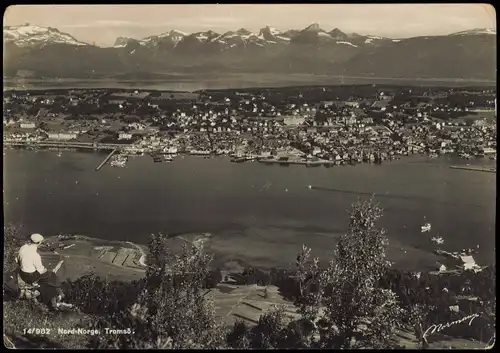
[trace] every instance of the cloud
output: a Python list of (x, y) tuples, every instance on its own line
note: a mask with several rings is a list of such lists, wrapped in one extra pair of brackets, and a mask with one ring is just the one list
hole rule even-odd
[(58, 26), (64, 28), (117, 28), (124, 27), (143, 28), (160, 27), (166, 25), (163, 23), (143, 23), (128, 21), (106, 20), (99, 20), (101, 21), (96, 21), (88, 23), (84, 23), (64, 24)]
[(223, 16), (211, 17), (201, 16), (198, 18), (174, 18), (169, 21), (153, 23), (149, 22), (139, 22), (115, 20), (101, 20), (84, 23), (61, 24), (59, 27), (64, 28), (125, 28), (150, 28), (170, 26), (187, 27), (193, 27), (194, 23), (197, 26), (204, 28), (209, 27), (218, 27), (227, 25), (238, 24), (242, 22), (242, 19), (232, 16)]

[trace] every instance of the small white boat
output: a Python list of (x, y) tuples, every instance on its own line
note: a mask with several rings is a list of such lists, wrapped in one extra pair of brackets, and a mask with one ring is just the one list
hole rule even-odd
[(312, 185), (309, 185), (308, 188), (311, 189), (312, 189)]
[(59, 157), (63, 156), (62, 155), (62, 152), (58, 152), (57, 155)]
[(431, 224), (429, 223), (424, 224), (421, 228), (421, 232), (423, 232), (421, 233), (428, 232), (431, 230)]
[(434, 237), (430, 239), (432, 240), (430, 241), (432, 241), (438, 244), (443, 244), (444, 242), (443, 238), (439, 237)]

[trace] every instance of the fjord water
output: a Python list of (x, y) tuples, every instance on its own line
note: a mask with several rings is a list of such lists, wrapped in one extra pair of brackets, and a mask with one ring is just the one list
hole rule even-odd
[(319, 85), (351, 85), (360, 84), (413, 85), (442, 86), (452, 87), (459, 86), (483, 86), (492, 87), (496, 85), (496, 80), (452, 79), (445, 79), (417, 78), (413, 79), (373, 77), (367, 76), (342, 76), (294, 73), (280, 74), (273, 74), (269, 73), (256, 75), (252, 73), (234, 73), (220, 72), (202, 75), (198, 74), (186, 74), (171, 72), (156, 79), (145, 80), (143, 79), (129, 80), (109, 79), (42, 79), (4, 80), (4, 90), (20, 89), (25, 90), (78, 89), (101, 89), (108, 88), (155, 90), (192, 91), (208, 89), (241, 89), (251, 87), (260, 87), (264, 88), (277, 87)]
[[(130, 158), (126, 168), (113, 168), (108, 165), (96, 173), (95, 168), (106, 155), (90, 152), (64, 152), (61, 157), (49, 151), (6, 150), (4, 157), (4, 222), (22, 225), (25, 233), (38, 232), (48, 236), (62, 233), (81, 234), (105, 239), (131, 241), (146, 245), (149, 234), (156, 232), (168, 233), (207, 232), (213, 233), (209, 245), (221, 262), (235, 259), (262, 266), (287, 266), (293, 263), (303, 243), (312, 247), (313, 253), (326, 260), (330, 257), (336, 238), (346, 230), (349, 222), (347, 211), (357, 198), (369, 198), (373, 193), (385, 212), (379, 224), (385, 228), (390, 242), (389, 258), (404, 268), (427, 268), (439, 260), (431, 254), (436, 245), (429, 240), (433, 236), (440, 236), (445, 240), (441, 248), (450, 251), (479, 247), (476, 259), (481, 265), (494, 262), (496, 195), (496, 174), (449, 169), (450, 164), (494, 164), (490, 160), (464, 161), (443, 157), (431, 160), (423, 156), (413, 156), (379, 165), (338, 166), (333, 168), (296, 166), (285, 167), (264, 165), (256, 162), (234, 164), (224, 157), (208, 159), (193, 157), (177, 158), (170, 164), (155, 163), (147, 156)], [(420, 226), (427, 221), (433, 225), (430, 233), (420, 233)]]

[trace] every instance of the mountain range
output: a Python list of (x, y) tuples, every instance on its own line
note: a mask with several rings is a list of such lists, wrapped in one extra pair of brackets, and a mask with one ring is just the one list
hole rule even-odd
[(203, 75), (220, 72), (269, 73), (303, 73), (392, 78), (443, 78), (496, 80), (496, 29), (476, 29), (440, 36), (426, 36), (396, 39), (353, 33), (347, 34), (336, 28), (331, 31), (325, 31), (316, 23), (300, 30), (280, 31), (268, 25), (257, 33), (242, 28), (221, 34), (213, 31), (190, 33), (173, 30), (161, 34), (140, 39), (118, 37), (112, 47), (101, 47), (80, 41), (69, 34), (50, 27), (42, 27), (34, 25), (4, 26), (4, 77), (31, 75), (38, 77), (80, 78), (109, 77), (149, 78), (161, 73), (171, 72), (190, 73)]

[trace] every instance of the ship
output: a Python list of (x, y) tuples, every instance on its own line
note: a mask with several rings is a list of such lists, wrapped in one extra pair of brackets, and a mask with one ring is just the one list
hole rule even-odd
[(257, 159), (256, 157), (247, 155), (234, 155), (232, 159), (229, 161), (236, 163), (240, 163), (244, 162), (253, 161)]
[(156, 163), (167, 162), (171, 162), (173, 161), (173, 157), (169, 155), (165, 154), (153, 154), (152, 157), (154, 162)]
[(151, 155), (152, 157), (154, 162), (157, 163), (163, 162), (163, 157), (161, 155), (157, 154), (153, 154)]
[(241, 156), (239, 157), (235, 157), (231, 158), (231, 160), (230, 161), (234, 163), (242, 163), (247, 161), (247, 158), (245, 157), (241, 157)]
[(429, 223), (424, 224), (421, 228), (421, 232), (423, 232), (421, 233), (428, 232), (431, 230), (431, 224)]
[(111, 160), (110, 165), (116, 167), (125, 167), (126, 164), (128, 160), (128, 157), (125, 155), (118, 154), (120, 155), (113, 155), (111, 158)]

